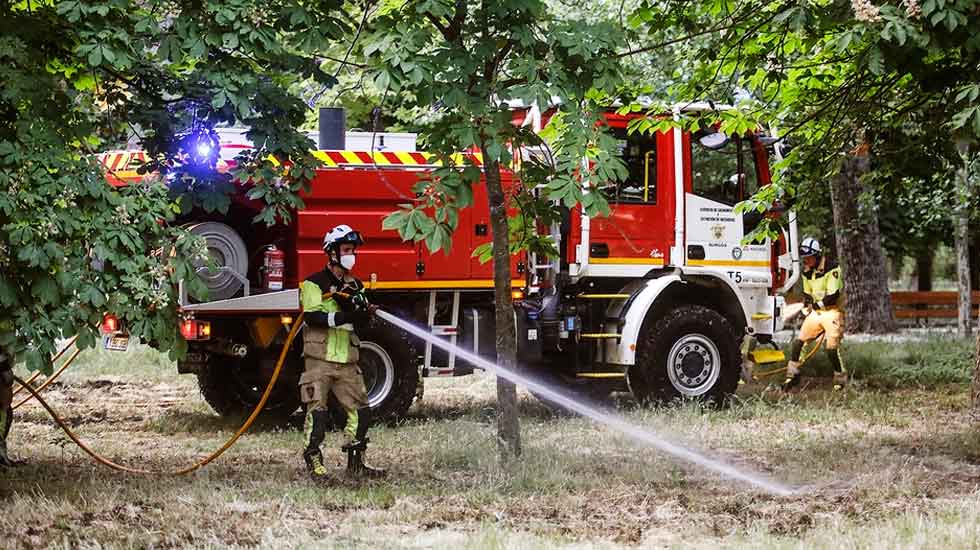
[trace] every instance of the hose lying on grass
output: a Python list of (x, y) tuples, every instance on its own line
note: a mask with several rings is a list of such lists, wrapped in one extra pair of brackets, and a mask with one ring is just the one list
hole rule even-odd
[[(79, 353), (76, 351), (73, 356), (69, 358), (64, 366), (55, 374), (48, 378), (39, 390), (40, 391), (51, 382), (72, 363)], [(75, 335), (62, 347), (52, 359), (52, 363), (56, 362), (78, 339), (78, 335)], [(36, 371), (26, 382), (28, 385), (32, 383), (41, 375), (41, 371)], [(25, 389), (21, 386), (14, 390), (13, 395), (15, 396)], [(23, 401), (13, 408), (17, 408), (25, 401)]]
[[(69, 428), (65, 422), (39, 394), (44, 385), (36, 390), (16, 375), (15, 379), (27, 392), (41, 404), (52, 417), (57, 424), (76, 445), (100, 464), (117, 471), (134, 474), (168, 476), (176, 476), (189, 474), (205, 466), (222, 455), (227, 450), (250, 428), (264, 407), (279, 376), (291, 345), (302, 324), (303, 313), (299, 313), (288, 335), (266, 389), (251, 414), (237, 432), (218, 449), (206, 457), (191, 465), (179, 469), (167, 471), (157, 471), (130, 467), (116, 463), (94, 451), (89, 447)], [(58, 373), (63, 371), (79, 353), (77, 349), (75, 353)], [(51, 381), (53, 377), (45, 381), (45, 386)], [(17, 406), (24, 403), (26, 399)]]
[[(824, 339), (824, 334), (822, 333), (817, 339), (810, 350), (803, 356), (800, 362), (800, 368), (818, 351)], [(778, 374), (787, 370), (786, 366), (777, 369), (767, 370), (753, 374), (753, 379), (757, 380)]]

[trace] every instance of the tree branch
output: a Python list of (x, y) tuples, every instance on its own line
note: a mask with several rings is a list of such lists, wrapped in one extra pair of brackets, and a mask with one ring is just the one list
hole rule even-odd
[[(761, 8), (780, 0), (774, 0), (762, 6), (748, 8), (740, 17), (730, 16), (728, 24), (719, 25), (708, 29), (658, 43), (653, 45), (631, 50), (614, 55), (613, 58), (616, 59), (650, 51), (690, 40), (698, 37), (716, 33), (731, 29), (760, 12)], [(785, 10), (777, 10), (765, 21), (770, 21)]]
[(453, 42), (453, 38), (449, 31), (448, 27), (441, 22), (438, 17), (428, 12), (424, 14), (425, 18), (430, 21), (443, 36), (448, 42)]

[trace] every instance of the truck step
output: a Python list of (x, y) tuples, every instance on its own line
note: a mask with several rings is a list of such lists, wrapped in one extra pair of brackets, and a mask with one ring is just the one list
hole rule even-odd
[(603, 299), (624, 300), (629, 298), (632, 296), (629, 294), (595, 294), (587, 293), (578, 295), (575, 297), (582, 299)]
[(579, 335), (581, 338), (590, 339), (616, 339), (621, 338), (622, 335), (618, 333), (583, 333)]

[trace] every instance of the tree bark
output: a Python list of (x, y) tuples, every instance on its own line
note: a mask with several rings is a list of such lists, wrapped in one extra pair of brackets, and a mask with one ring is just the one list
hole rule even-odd
[(882, 248), (877, 213), (873, 205), (862, 204), (861, 195), (864, 189), (860, 178), (870, 170), (870, 163), (866, 146), (861, 145), (843, 161), (840, 172), (831, 179), (831, 197), (838, 255), (842, 267), (846, 300), (846, 332), (879, 333), (891, 332), (896, 328), (889, 294), (887, 272), (884, 253)]
[[(492, 247), (494, 281), (497, 363), (501, 368), (512, 371), (517, 369), (516, 352), (517, 347), (515, 319), (511, 291), (511, 262), (506, 202), (501, 180), (499, 160), (487, 153), (485, 143), (481, 143), (488, 193), (493, 249)], [(507, 460), (521, 455), (521, 439), (518, 413), (516, 389), (514, 384), (498, 376), (497, 381), (497, 414), (498, 450), (502, 460)]]
[(916, 257), (917, 286), (917, 290), (921, 292), (933, 291), (933, 268), (935, 253), (935, 249), (930, 249), (925, 251), (920, 252)]
[(972, 318), (971, 311), (971, 287), (969, 263), (969, 253), (967, 245), (968, 235), (969, 216), (967, 211), (959, 211), (955, 217), (955, 245), (957, 257), (958, 303), (957, 332), (960, 337), (966, 337), (970, 334)]
[[(973, 374), (971, 395), (972, 399), (972, 407), (974, 419), (980, 419), (980, 330), (978, 330), (976, 335), (975, 354), (975, 362)], [(977, 322), (980, 327), (980, 314), (979, 312)]]
[(970, 274), (971, 288), (976, 289), (980, 289), (980, 241), (974, 233), (972, 240), (973, 244), (969, 247), (970, 265)]
[[(980, 331), (977, 332), (975, 351), (975, 363), (973, 372), (971, 398), (972, 402), (972, 410), (974, 419), (980, 419)], [(980, 318), (978, 318), (978, 322), (980, 322)]]
[(957, 317), (957, 332), (960, 337), (966, 338), (970, 333), (972, 319), (971, 314), (971, 289), (969, 255), (969, 225), (970, 213), (969, 202), (972, 198), (969, 192), (970, 187), (968, 158), (969, 148), (966, 142), (961, 141), (957, 144), (957, 148), (962, 158), (962, 164), (957, 171), (956, 186), (957, 191), (956, 195), (958, 204), (954, 205), (953, 211), (954, 223), (954, 237), (957, 261), (958, 316)]

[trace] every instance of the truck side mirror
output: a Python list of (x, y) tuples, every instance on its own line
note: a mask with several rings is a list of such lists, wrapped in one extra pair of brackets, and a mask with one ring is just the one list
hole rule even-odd
[(729, 142), (728, 136), (721, 132), (715, 132), (707, 134), (698, 137), (698, 142), (704, 147), (713, 150), (721, 149), (726, 146)]

